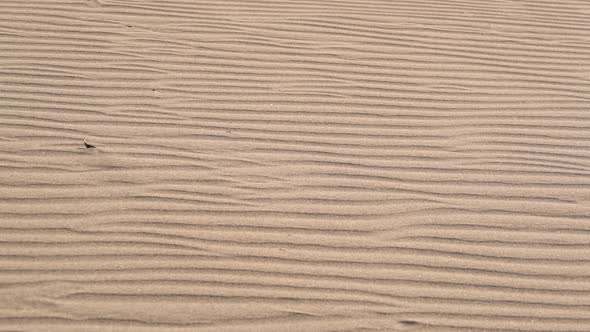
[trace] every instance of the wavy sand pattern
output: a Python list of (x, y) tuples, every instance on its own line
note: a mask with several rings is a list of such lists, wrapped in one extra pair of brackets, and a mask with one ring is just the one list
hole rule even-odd
[[(444, 1), (218, 0), (168, 0), (20, 1), (0, 0), (0, 331), (538, 331), (590, 331), (590, 1), (507, 1), (455, 0)], [(83, 139), (97, 148), (84, 148)]]

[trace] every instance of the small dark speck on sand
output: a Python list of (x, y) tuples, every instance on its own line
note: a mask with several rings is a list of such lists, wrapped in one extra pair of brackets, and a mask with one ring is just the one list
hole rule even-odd
[(84, 144), (85, 148), (89, 149), (94, 148), (96, 148), (96, 146), (89, 144), (85, 141), (84, 140)]

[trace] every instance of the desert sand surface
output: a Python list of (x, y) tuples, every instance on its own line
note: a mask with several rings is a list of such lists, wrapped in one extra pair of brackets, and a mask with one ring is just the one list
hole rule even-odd
[(318, 0), (265, 1), (166, 0), (21, 1), (0, 0), (0, 331), (129, 332), (252, 331), (590, 331), (590, 1), (507, 1), (455, 0), (436, 1)]

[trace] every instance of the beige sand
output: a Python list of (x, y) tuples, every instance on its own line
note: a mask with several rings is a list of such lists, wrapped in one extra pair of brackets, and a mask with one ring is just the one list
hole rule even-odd
[[(462, 1), (174, 0), (15, 1), (0, 0), (0, 331), (507, 331), (590, 331), (590, 1)], [(84, 148), (83, 139), (97, 148)]]

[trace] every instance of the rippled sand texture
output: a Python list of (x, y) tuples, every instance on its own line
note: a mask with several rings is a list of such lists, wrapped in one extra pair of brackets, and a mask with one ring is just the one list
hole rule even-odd
[[(200, 331), (590, 331), (590, 1), (519, 1), (231, 0), (169, 0), (31, 1), (1, 0), (0, 5), (0, 331), (120, 332)], [(84, 148), (83, 139), (97, 148)]]

